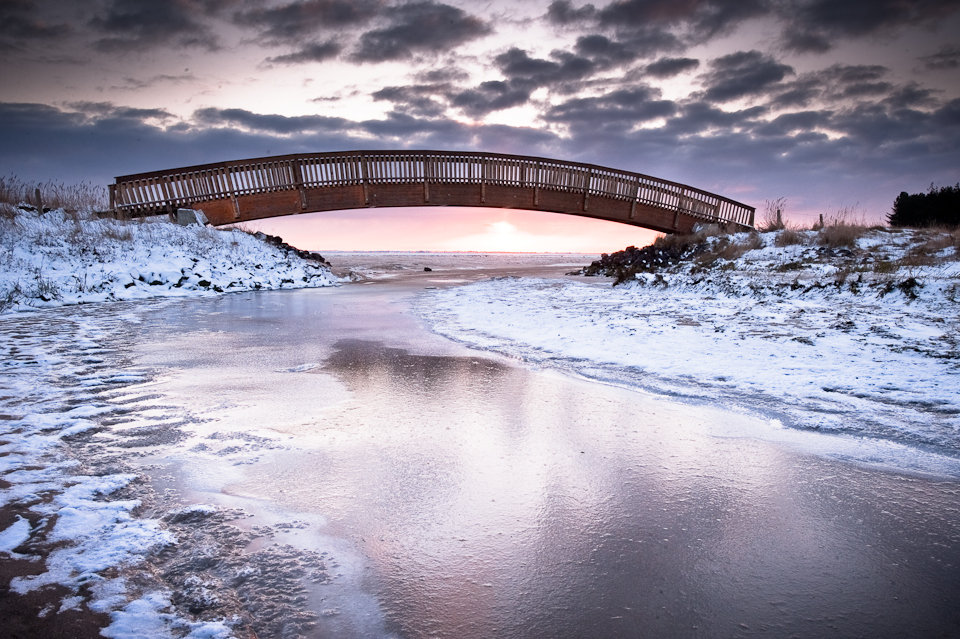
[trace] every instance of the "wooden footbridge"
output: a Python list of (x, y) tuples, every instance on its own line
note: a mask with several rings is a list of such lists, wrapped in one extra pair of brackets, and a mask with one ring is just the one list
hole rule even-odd
[(587, 164), (542, 158), (488, 153), (433, 151), (355, 151), (277, 156), (225, 162), (118, 177), (110, 189), (111, 206), (122, 218), (172, 214), (179, 208), (201, 209), (214, 226), (291, 214), (372, 207), (456, 206), (522, 209), (568, 214), (623, 223), (668, 233), (692, 231), (694, 225), (707, 223), (753, 228), (755, 208), (692, 187), (636, 173)]

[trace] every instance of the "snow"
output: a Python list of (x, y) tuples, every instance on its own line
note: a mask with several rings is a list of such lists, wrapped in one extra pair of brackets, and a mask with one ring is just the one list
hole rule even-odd
[[(229, 627), (222, 621), (208, 622), (187, 622), (166, 611), (171, 608), (170, 594), (166, 592), (152, 592), (129, 603), (122, 609), (111, 613), (112, 622), (109, 627), (101, 631), (102, 635), (111, 639), (139, 639), (145, 637), (160, 639), (183, 637), (187, 639), (232, 639), (234, 635)], [(177, 630), (176, 636), (171, 632)]]
[(31, 527), (29, 521), (18, 515), (16, 521), (6, 529), (0, 532), (0, 551), (16, 558), (23, 556), (14, 552), (14, 549), (26, 542), (30, 536)]
[[(785, 281), (775, 266), (804, 258), (812, 249), (808, 246), (774, 247), (770, 233), (761, 246), (722, 268), (699, 274), (684, 266), (655, 273), (639, 273), (634, 283), (615, 287), (592, 280), (505, 278), (424, 293), (417, 306), (436, 332), (477, 348), (505, 353), (538, 365), (555, 366), (592, 378), (679, 397), (689, 401), (705, 401), (765, 413), (788, 427), (885, 439), (960, 457), (960, 304), (955, 295), (960, 267), (956, 260), (908, 271), (920, 287), (902, 291), (895, 285), (907, 275), (886, 281), (869, 273), (860, 287), (818, 280), (839, 270), (835, 265), (819, 263)], [(866, 247), (886, 246), (895, 260), (907, 252), (910, 237), (898, 244), (868, 236), (861, 240)]]
[[(0, 506), (15, 505), (39, 517), (39, 524), (20, 516), (0, 534), (0, 553), (45, 563), (43, 573), (13, 578), (9, 588), (22, 595), (57, 583), (68, 590), (55, 610), (79, 610), (85, 605), (91, 610), (111, 614), (112, 624), (102, 632), (107, 637), (191, 637), (199, 639), (225, 639), (233, 635), (226, 621), (191, 621), (178, 616), (167, 592), (145, 592), (125, 579), (123, 571), (140, 564), (152, 553), (178, 542), (159, 520), (134, 515), (141, 501), (122, 498), (122, 492), (137, 476), (127, 473), (90, 474), (69, 456), (69, 439), (95, 432), (98, 418), (117, 409), (97, 398), (102, 388), (147, 382), (151, 375), (135, 368), (111, 369), (102, 365), (112, 351), (102, 345), (113, 329), (105, 323), (81, 314), (73, 318), (66, 308), (54, 315), (46, 314), (39, 322), (20, 312), (80, 304), (165, 297), (206, 296), (235, 291), (338, 285), (338, 281), (322, 263), (306, 260), (243, 232), (147, 222), (123, 223), (54, 211), (43, 215), (0, 211), (0, 311), (11, 320), (5, 325), (4, 356), (0, 369), (0, 469), (7, 486), (0, 490)], [(198, 505), (185, 508), (184, 513), (211, 514), (213, 506)], [(118, 314), (116, 321), (140, 322), (137, 316)], [(15, 549), (41, 553), (26, 555), (14, 553)]]
[(71, 304), (164, 297), (196, 296), (257, 289), (299, 288), (337, 285), (338, 280), (325, 265), (301, 259), (240, 230), (217, 230), (196, 225), (187, 227), (157, 221), (125, 222), (108, 219), (101, 220), (57, 210), (42, 214), (24, 212), (0, 214), (0, 312)]
[[(601, 381), (767, 415), (770, 432), (841, 435), (878, 441), (887, 449), (906, 446), (919, 456), (931, 451), (960, 459), (960, 305), (957, 290), (960, 267), (946, 248), (940, 262), (887, 276), (870, 271), (858, 286), (837, 263), (818, 259), (809, 245), (778, 247), (766, 235), (758, 248), (703, 274), (687, 266), (641, 274), (631, 283), (613, 288), (608, 281), (504, 278), (424, 292), (415, 305), (437, 332), (474, 347), (504, 353), (538, 366), (554, 367)], [(92, 475), (68, 454), (72, 437), (95, 437), (98, 421), (117, 408), (98, 398), (96, 389), (149, 382), (151, 372), (132, 366), (114, 368), (104, 364), (112, 351), (103, 344), (119, 322), (139, 323), (137, 316), (119, 312), (102, 321), (69, 308), (14, 313), (82, 303), (213, 294), (241, 290), (334, 285), (337, 280), (327, 269), (289, 255), (244, 233), (149, 223), (122, 225), (114, 221), (74, 219), (62, 212), (0, 220), (0, 305), (10, 299), (1, 328), (11, 338), (0, 366), (0, 472), (9, 486), (0, 491), (0, 507), (13, 504), (39, 518), (35, 524), (20, 516), (0, 534), (0, 553), (44, 562), (44, 573), (14, 578), (10, 589), (23, 594), (55, 583), (67, 587), (58, 610), (86, 608), (111, 615), (104, 637), (189, 637), (215, 639), (233, 637), (229, 620), (193, 621), (178, 616), (167, 590), (145, 590), (125, 575), (155, 551), (178, 543), (160, 519), (136, 515), (140, 501), (123, 497), (135, 475), (113, 471)], [(912, 236), (905, 234), (894, 239), (872, 234), (860, 239), (858, 248), (891, 262), (909, 254)], [(216, 507), (198, 503), (167, 512), (169, 522), (214, 514)], [(277, 372), (305, 372), (321, 366), (312, 361)], [(14, 552), (40, 553), (42, 534), (53, 547), (45, 557)], [(855, 457), (858, 446), (836, 446), (832, 450)], [(784, 271), (782, 267), (803, 262), (803, 269)]]

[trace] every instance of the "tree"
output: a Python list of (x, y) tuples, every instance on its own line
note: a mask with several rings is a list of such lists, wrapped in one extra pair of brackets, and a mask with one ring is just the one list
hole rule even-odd
[(927, 193), (913, 194), (902, 192), (895, 200), (892, 211), (888, 218), (890, 225), (900, 227), (917, 227), (940, 226), (956, 227), (960, 225), (960, 182), (956, 185), (943, 187), (936, 189), (932, 183)]

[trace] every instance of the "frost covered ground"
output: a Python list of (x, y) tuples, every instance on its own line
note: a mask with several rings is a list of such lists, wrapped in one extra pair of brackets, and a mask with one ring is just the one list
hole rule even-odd
[[(255, 552), (242, 552), (254, 539), (272, 536), (272, 530), (244, 531), (229, 522), (245, 518), (244, 512), (180, 503), (175, 494), (157, 494), (128, 461), (189, 437), (182, 429), (192, 421), (189, 415), (168, 414), (148, 405), (152, 396), (140, 386), (151, 381), (152, 372), (130, 366), (124, 344), (134, 342), (140, 319), (129, 301), (151, 298), (218, 295), (223, 292), (335, 285), (337, 279), (322, 262), (309, 260), (243, 232), (155, 223), (123, 223), (54, 211), (41, 215), (3, 210), (0, 219), (0, 419), (0, 567), (15, 597), (6, 596), (2, 614), (7, 631), (23, 636), (134, 637), (183, 637), (214, 639), (248, 635), (253, 626), (295, 636), (306, 620), (294, 600), (302, 595), (301, 581), (288, 573), (325, 578), (321, 558), (278, 545)], [(93, 302), (114, 302), (109, 313)], [(244, 584), (255, 575), (257, 590)], [(224, 441), (233, 436), (214, 433)]]
[(187, 227), (158, 221), (122, 222), (109, 219), (101, 220), (57, 210), (42, 214), (7, 208), (0, 215), (0, 312), (82, 303), (142, 299), (163, 296), (209, 295), (255, 289), (298, 288), (335, 285), (337, 279), (322, 262), (306, 260), (239, 230), (217, 230), (196, 225)]
[(953, 237), (921, 232), (876, 230), (865, 233), (851, 247), (823, 247), (814, 232), (794, 232), (788, 246), (773, 233), (707, 238), (699, 249), (678, 260), (648, 252), (618, 287), (593, 281), (505, 278), (429, 293), (418, 306), (437, 332), (467, 344), (574, 371), (588, 377), (767, 414), (775, 425), (885, 439), (960, 457), (960, 263)]

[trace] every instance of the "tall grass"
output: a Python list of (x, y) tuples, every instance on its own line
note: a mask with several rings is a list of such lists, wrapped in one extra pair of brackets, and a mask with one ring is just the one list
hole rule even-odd
[(54, 209), (61, 208), (68, 211), (97, 210), (105, 210), (109, 204), (108, 190), (105, 186), (84, 182), (72, 184), (50, 180), (46, 182), (25, 181), (14, 175), (9, 176), (0, 176), (0, 203), (15, 207), (22, 204), (37, 205), (36, 192), (39, 189), (43, 207)]
[(857, 242), (869, 229), (865, 214), (857, 210), (857, 205), (850, 207), (845, 207), (824, 217), (823, 227), (819, 230), (817, 238), (820, 245), (830, 248), (853, 248)]
[(786, 198), (782, 197), (775, 200), (766, 200), (764, 210), (763, 217), (757, 228), (760, 232), (778, 231), (786, 229), (785, 217), (786, 205)]

